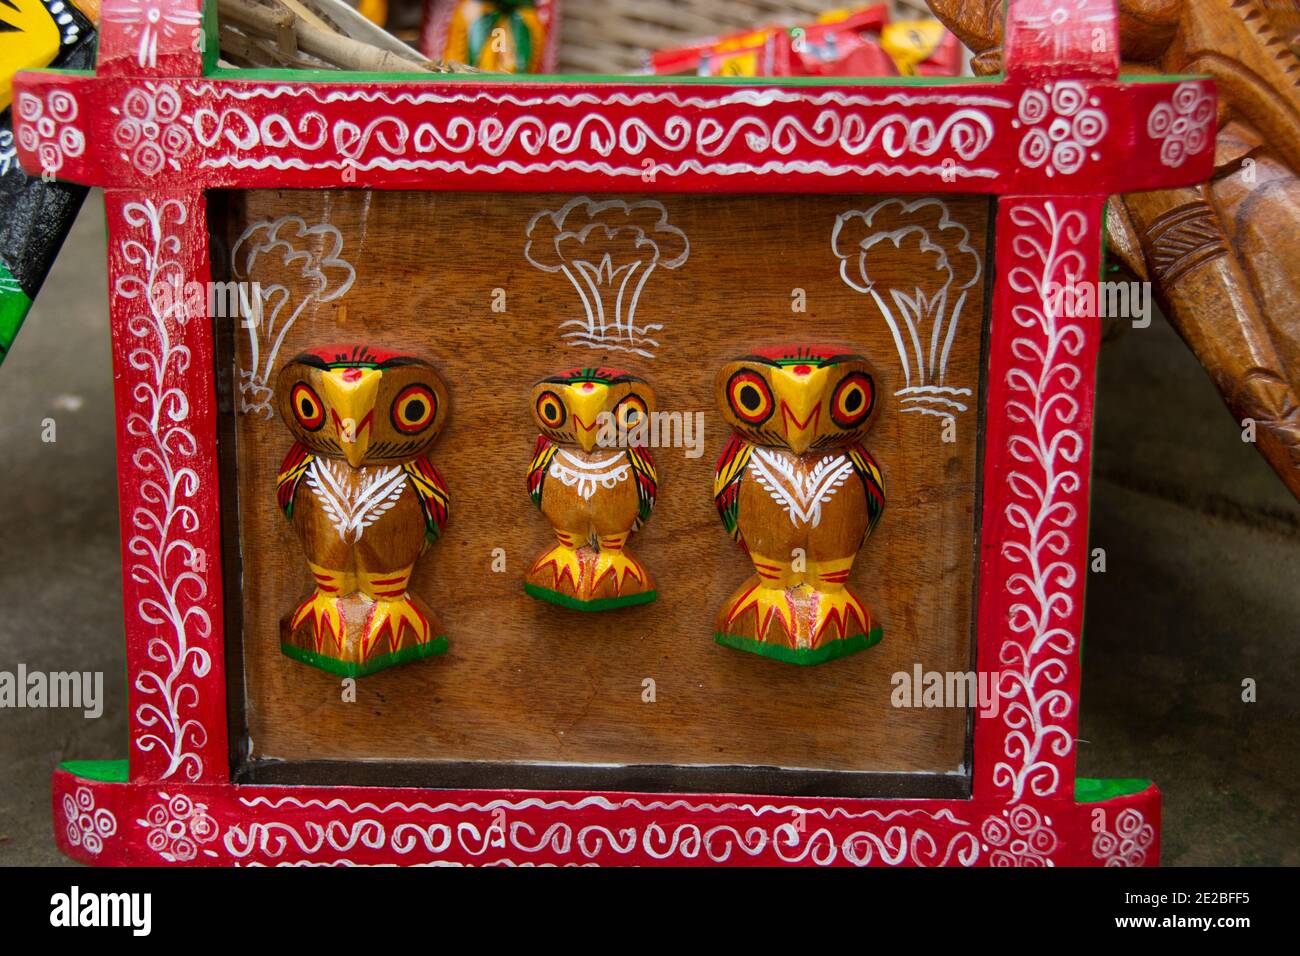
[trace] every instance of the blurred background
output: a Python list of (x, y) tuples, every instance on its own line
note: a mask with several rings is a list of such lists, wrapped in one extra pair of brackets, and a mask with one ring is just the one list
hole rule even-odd
[[(1106, 570), (1090, 576), (1087, 602), (1079, 775), (1152, 778), (1164, 793), (1163, 862), (1170, 865), (1300, 864), (1300, 702), (1300, 624), (1300, 506), (1243, 434), (1202, 367), (1159, 313), (1147, 328), (1112, 327), (1100, 357), (1090, 547), (1105, 549)], [(121, 757), (126, 750), (126, 704), (113, 414), (102, 195), (91, 192), (0, 371), (0, 449), (8, 506), (0, 523), (0, 669), (105, 671), (106, 712), (98, 721), (64, 710), (0, 710), (0, 864), (57, 864), (49, 811), (49, 772), (61, 760)], [(968, 71), (969, 54), (919, 4), (898, 2), (828, 14), (836, 4), (814, 0), (644, 0), (613, 2), (564, 1), (559, 42), (547, 37), (554, 4), (362, 0), (359, 12), (414, 45), (431, 61), (458, 59), (491, 70), (519, 65), (586, 74), (652, 71), (673, 75), (951, 75)], [(268, 42), (249, 0), (222, 0), (222, 57), (234, 64), (320, 66), (304, 46)], [(502, 23), (511, 40), (495, 49), (485, 39)], [(1257, 682), (1256, 703), (1241, 700), (1246, 678)], [(328, 17), (329, 5), (311, 0), (310, 10)]]

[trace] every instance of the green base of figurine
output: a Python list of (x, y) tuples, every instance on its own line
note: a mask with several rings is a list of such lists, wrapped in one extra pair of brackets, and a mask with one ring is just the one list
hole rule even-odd
[(524, 588), (527, 594), (537, 599), (568, 608), (586, 612), (596, 612), (651, 603), (657, 598), (657, 591), (642, 592), (618, 597), (604, 598), (584, 601), (556, 591), (531, 584), (525, 583)]
[(282, 653), (297, 661), (339, 676), (355, 678), (365, 676), (392, 667), (446, 653), (449, 646), (448, 637), (439, 636), (423, 644), (416, 645), (361, 663), (343, 660), (288, 644), (281, 643)]
[(878, 643), (883, 638), (883, 628), (877, 625), (868, 632), (833, 641), (814, 649), (797, 649), (721, 632), (715, 632), (714, 641), (723, 646), (784, 662), (804, 666), (817, 665), (868, 649)]

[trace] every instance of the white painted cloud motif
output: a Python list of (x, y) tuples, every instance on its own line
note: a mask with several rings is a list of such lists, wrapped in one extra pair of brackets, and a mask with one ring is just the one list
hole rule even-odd
[(686, 262), (690, 244), (683, 231), (669, 224), (664, 206), (656, 201), (593, 200), (584, 196), (570, 200), (557, 210), (540, 212), (528, 222), (525, 258), (540, 270), (564, 274), (579, 295), (585, 315), (560, 323), (561, 337), (569, 345), (628, 352), (652, 359), (660, 343), (656, 336), (662, 324), (636, 324), (637, 303), (647, 282), (657, 268), (676, 269)]
[[(248, 285), (240, 286), (240, 304), (251, 349), (250, 368), (240, 370), (240, 412), (272, 417), (271, 400), (273, 390), (268, 385), (284, 336), (309, 304), (331, 302), (349, 291), (355, 279), (355, 268), (341, 257), (344, 241), (338, 228), (328, 222), (309, 226), (301, 216), (285, 216), (275, 220), (264, 220), (251, 224), (237, 240), (231, 253), (233, 278)], [(257, 301), (250, 301), (249, 287), (256, 282)]]
[[(947, 361), (964, 307), (983, 270), (979, 256), (970, 244), (968, 229), (952, 219), (944, 201), (932, 198), (909, 201), (895, 198), (882, 201), (863, 211), (848, 211), (838, 216), (832, 233), (831, 246), (840, 260), (840, 275), (851, 288), (871, 296), (891, 331), (904, 372), (905, 386), (895, 391), (904, 410), (949, 419), (968, 408), (962, 399), (972, 395), (971, 389), (947, 385)], [(899, 253), (904, 255), (908, 268), (898, 269)], [(882, 269), (885, 258), (892, 266)]]

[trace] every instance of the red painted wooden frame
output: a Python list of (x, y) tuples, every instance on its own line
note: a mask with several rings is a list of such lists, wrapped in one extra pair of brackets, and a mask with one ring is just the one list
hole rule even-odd
[[(1003, 80), (919, 85), (561, 81), (411, 80), (328, 74), (328, 83), (290, 72), (208, 70), (200, 53), (201, 0), (117, 0), (106, 5), (97, 73), (21, 73), (16, 82), (17, 137), (23, 167), (106, 188), (130, 691), (130, 764), (66, 764), (54, 774), (54, 814), (59, 847), (78, 861), (121, 864), (429, 863), (1153, 864), (1158, 858), (1159, 796), (1153, 785), (1092, 785), (1076, 794), (1075, 759), (1097, 320), (1064, 313), (1047, 288), (1099, 277), (1103, 206), (1108, 193), (1189, 184), (1211, 175), (1215, 120), (1214, 85), (1200, 78), (1117, 79), (1116, 13), (1110, 0), (1010, 0)], [(204, 189), (285, 186), (562, 191), (979, 192), (998, 196), (979, 577), (978, 667), (999, 672), (1003, 704), (996, 716), (975, 715), (971, 799), (914, 800), (232, 785), (228, 750), (211, 323), (151, 293), (162, 282), (209, 279)]]

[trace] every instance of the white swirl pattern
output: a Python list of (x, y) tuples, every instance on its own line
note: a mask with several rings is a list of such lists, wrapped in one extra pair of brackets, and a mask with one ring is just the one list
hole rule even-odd
[[(981, 95), (894, 93), (880, 96), (782, 91), (743, 91), (711, 99), (664, 92), (594, 94), (553, 93), (535, 97), (479, 91), (470, 94), (365, 90), (322, 90), (288, 84), (242, 89), (195, 82), (185, 90), (206, 100), (191, 116), (193, 138), (205, 149), (224, 147), (223, 155), (204, 157), (199, 165), (210, 168), (441, 170), (467, 172), (578, 170), (640, 176), (647, 170), (639, 158), (648, 151), (689, 154), (698, 158), (656, 161), (656, 173), (810, 172), (994, 178), (995, 168), (967, 165), (989, 149), (995, 129), (989, 110), (1010, 109), (1009, 100)], [(487, 103), (538, 110), (505, 120), (493, 115), (472, 118), (454, 109), (431, 110), (429, 120), (413, 121), (376, 112), (381, 106), (475, 107)], [(878, 148), (892, 162), (854, 163), (787, 159), (792, 153), (808, 147), (837, 151), (848, 160)], [(656, 121), (634, 114), (609, 116), (600, 109), (665, 103), (681, 112)], [(303, 110), (295, 120), (263, 101), (281, 98), (309, 99), (321, 108)], [(362, 123), (327, 114), (350, 102), (375, 106), (376, 113)], [(570, 122), (546, 119), (545, 111), (555, 107), (591, 106), (593, 110)], [(817, 114), (805, 122), (780, 108), (791, 102), (817, 106)], [(945, 106), (949, 111), (941, 117), (918, 116), (908, 107)], [(740, 105), (753, 109), (748, 115), (715, 117), (708, 112)], [(962, 161), (922, 162), (948, 151)], [(511, 151), (524, 153), (531, 162), (502, 158)], [(293, 155), (239, 155), (270, 150)], [(476, 162), (463, 158), (470, 153), (493, 161)], [(259, 101), (256, 110), (244, 109), (250, 101)], [(750, 155), (737, 161), (737, 149)]]
[(1003, 747), (1005, 758), (993, 766), (994, 786), (1009, 788), (1013, 803), (1031, 794), (1040, 798), (1056, 793), (1062, 782), (1058, 762), (1073, 750), (1073, 736), (1064, 723), (1074, 706), (1067, 687), (1068, 661), (1076, 651), (1076, 636), (1067, 624), (1073, 612), (1077, 572), (1069, 554), (1079, 515), (1069, 496), (1081, 490), (1085, 442), (1080, 430), (1080, 402), (1076, 396), (1083, 379), (1077, 360), (1086, 343), (1082, 325), (1058, 313), (1061, 302), (1050, 290), (1081, 281), (1088, 269), (1081, 249), (1088, 225), (1078, 210), (1059, 211), (1054, 200), (1013, 205), (1009, 216), (1017, 231), (1011, 242), (1015, 264), (1007, 276), (1012, 291), (1028, 295), (1011, 309), (1013, 365), (1007, 373), (1008, 452), (1014, 464), (1005, 477), (1009, 499), (1004, 512), (1009, 531), (1001, 556), (1015, 569), (1007, 576), (1006, 589), (1013, 597), (1007, 620), (1008, 633), (1000, 648), (1002, 715), (1007, 731)]
[[(350, 803), (343, 799), (239, 798), (248, 810), (323, 810), (354, 819), (292, 821), (288, 818), (242, 821), (227, 828), (223, 846), (235, 861), (251, 864), (302, 865), (329, 859), (345, 865), (357, 862), (340, 855), (359, 852), (392, 853), (420, 864), (467, 860), (484, 865), (519, 865), (531, 856), (560, 857), (566, 864), (588, 865), (642, 854), (659, 862), (737, 863), (772, 857), (783, 863), (818, 865), (973, 865), (982, 851), (971, 825), (948, 810), (861, 811), (695, 800), (658, 801), (593, 795), (575, 800), (501, 799), (480, 803)], [(573, 811), (588, 821), (592, 811), (646, 812), (643, 822), (613, 828), (599, 823), (567, 821), (557, 814)], [(691, 822), (665, 823), (653, 813), (689, 810), (702, 818)], [(541, 828), (517, 815), (539, 809), (552, 815)], [(727, 819), (708, 824), (709, 814), (725, 814)], [(482, 814), (480, 821), (468, 819), (469, 814)], [(848, 821), (860, 821), (846, 833)]]
[(181, 248), (178, 230), (186, 224), (188, 212), (180, 201), (147, 199), (124, 205), (119, 254), (125, 267), (114, 283), (114, 294), (137, 309), (125, 323), (134, 343), (124, 343), (130, 368), (141, 374), (129, 392), (135, 403), (124, 421), (126, 433), (140, 442), (130, 459), (138, 474), (138, 502), (128, 518), (134, 533), (127, 542), (131, 579), (148, 590), (135, 608), (142, 622), (158, 630), (145, 644), (149, 664), (138, 669), (133, 686), (143, 700), (135, 711), (136, 747), (144, 753), (160, 748), (168, 759), (159, 776), (164, 780), (179, 772), (196, 781), (204, 772), (200, 749), (207, 743), (207, 731), (201, 719), (186, 714), (199, 706), (199, 684), (213, 665), (205, 644), (211, 636), (211, 619), (203, 604), (207, 596), (206, 555), (191, 542), (203, 520), (195, 503), (201, 487), (198, 474), (186, 462), (199, 452), (190, 425), (190, 400), (183, 382), (191, 361), (190, 348), (174, 340), (176, 327), (184, 321), (184, 296), (159, 294), (164, 285), (183, 288), (186, 276), (178, 257)]

